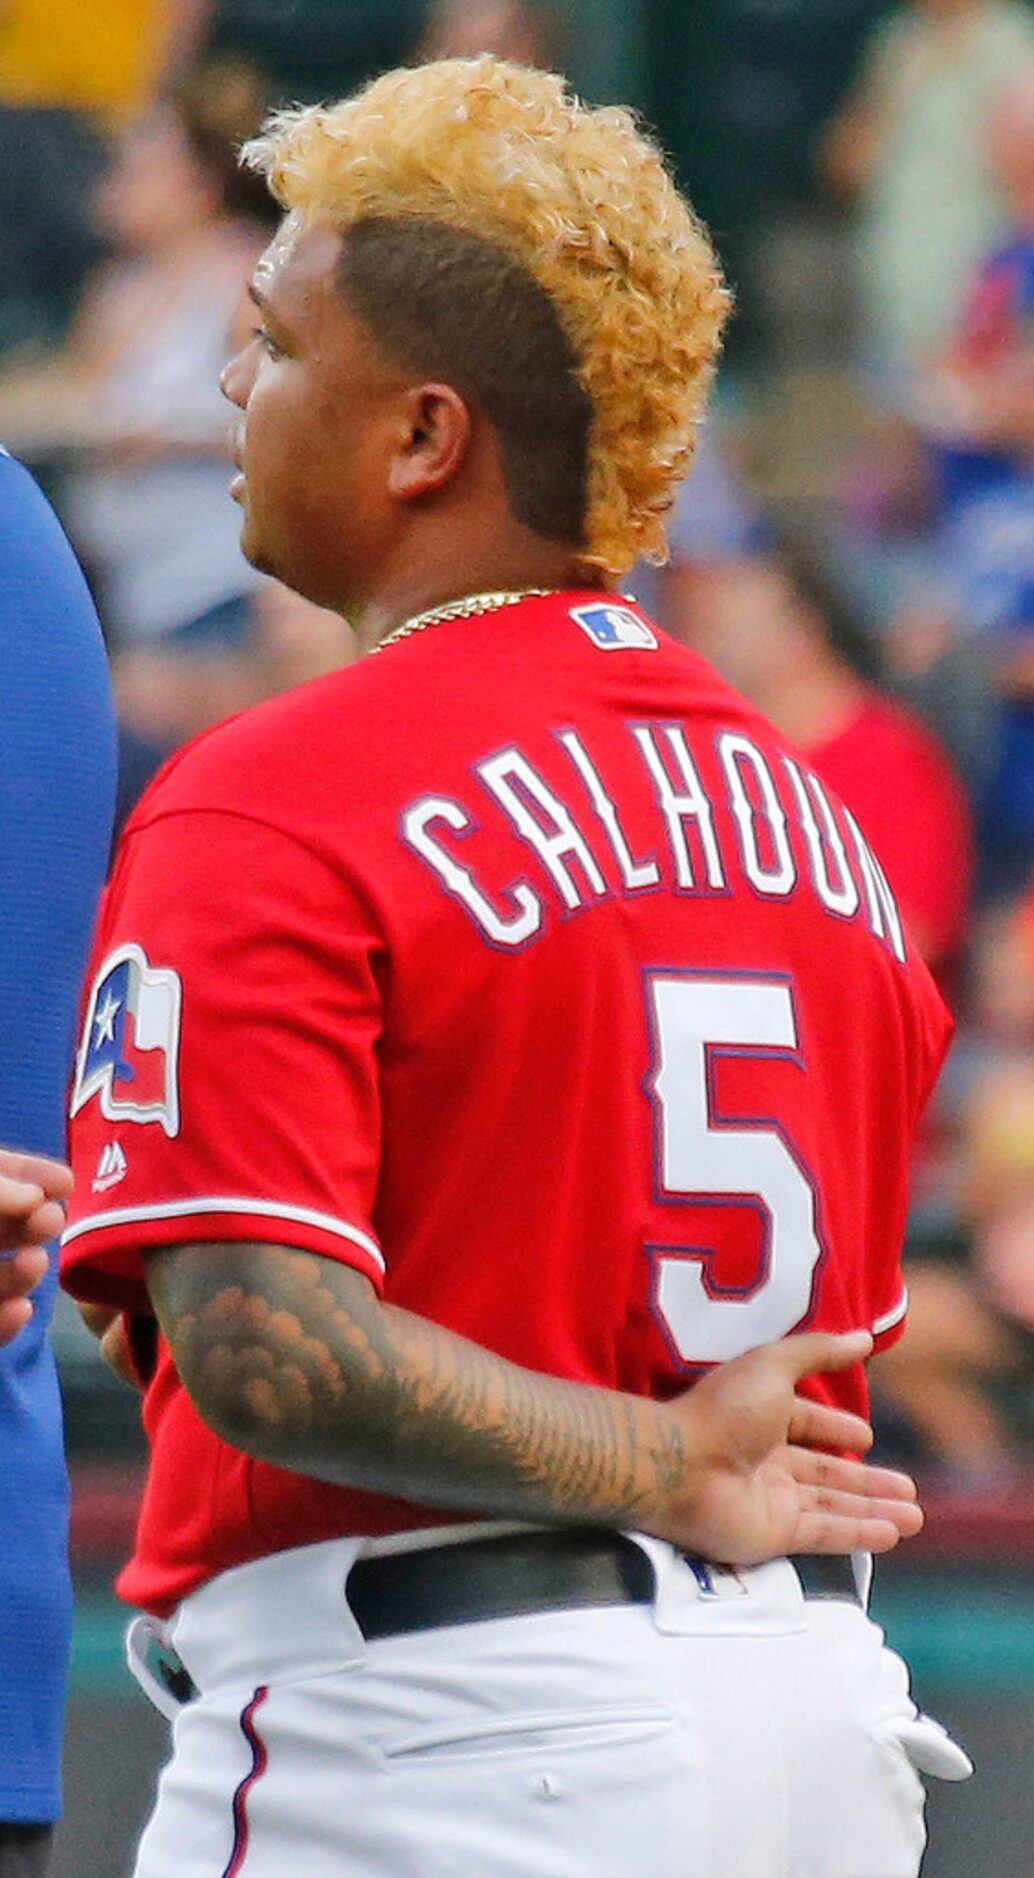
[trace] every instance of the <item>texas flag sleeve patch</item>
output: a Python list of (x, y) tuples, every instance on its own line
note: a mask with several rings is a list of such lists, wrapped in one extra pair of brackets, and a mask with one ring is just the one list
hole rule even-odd
[(77, 1061), (70, 1111), (73, 1116), (97, 1094), (103, 1116), (109, 1121), (158, 1122), (171, 1139), (180, 1131), (178, 1067), (182, 998), (181, 980), (175, 970), (152, 967), (140, 946), (127, 943), (108, 956), (99, 967), (90, 996)]

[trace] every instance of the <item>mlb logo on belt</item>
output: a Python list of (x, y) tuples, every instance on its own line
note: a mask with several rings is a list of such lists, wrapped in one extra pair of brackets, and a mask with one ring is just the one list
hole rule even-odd
[(70, 1112), (73, 1116), (97, 1093), (105, 1119), (159, 1123), (170, 1138), (179, 1131), (178, 1062), (182, 996), (181, 980), (175, 970), (152, 967), (142, 949), (129, 943), (116, 950), (101, 964), (91, 992), (77, 1062)]
[(647, 623), (629, 608), (612, 603), (602, 602), (570, 608), (571, 616), (598, 648), (606, 650), (634, 647), (656, 649), (658, 645), (657, 637)]

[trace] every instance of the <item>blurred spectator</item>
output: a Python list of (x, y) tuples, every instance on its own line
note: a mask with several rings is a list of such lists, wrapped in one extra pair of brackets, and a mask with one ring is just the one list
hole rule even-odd
[(213, 724), (258, 701), (258, 676), (252, 639), (255, 628), (253, 616), (249, 615), (248, 635), (221, 643), (216, 639), (192, 644), (173, 634), (122, 653), (112, 663), (121, 735), (119, 816), (120, 822), (158, 766), (173, 750)]
[(90, 215), (91, 197), (105, 160), (105, 134), (115, 120), (145, 105), (168, 72), (178, 69), (201, 36), (211, 0), (121, 0), (118, 5), (89, 0), (72, 7), (67, 0), (5, 0), (0, 10), (0, 222), (6, 235), (0, 262), (0, 350), (58, 339), (88, 271), (101, 257), (101, 242)]
[(859, 283), (866, 343), (878, 375), (892, 380), (928, 357), (953, 329), (969, 275), (1004, 220), (1005, 208), (985, 156), (984, 125), (991, 100), (1034, 44), (1034, 16), (1019, 0), (916, 0), (876, 28), (858, 84), (832, 128), (825, 149), (825, 171), (836, 188), (857, 200), (859, 220)]
[(954, 1486), (979, 1486), (1007, 1481), (1018, 1465), (1021, 1439), (996, 1397), (1025, 1386), (1022, 1348), (1014, 1329), (985, 1297), (979, 1280), (963, 1266), (955, 1268), (937, 1259), (907, 1260), (909, 1296), (908, 1333), (901, 1343), (874, 1359), (871, 1371), (877, 1425), (884, 1425), (888, 1408), (908, 1431), (906, 1452), (913, 1464), (935, 1465)]
[(118, 726), (118, 749), (117, 782), (114, 816), (112, 853), (121, 835), (125, 822), (151, 780), (171, 752), (172, 743), (151, 738), (131, 724), (121, 721)]
[(988, 652), (1001, 702), (997, 723), (997, 755), (985, 793), (982, 823), (984, 885), (990, 894), (1010, 893), (1024, 882), (1034, 861), (1034, 59), (1030, 59), (996, 98), (988, 120), (987, 139), (991, 165), (1010, 210), (1011, 224), (977, 271), (959, 328), (937, 364), (921, 378), (916, 410), (929, 447), (938, 559), (955, 591), (957, 614), (966, 630), (988, 636)]
[(985, 923), (980, 943), (979, 1047), (966, 1103), (964, 1208), (973, 1232), (974, 1258), (981, 1280), (1000, 1312), (1029, 1332), (1034, 1332), (1034, 886), (1012, 907), (997, 910)]
[(968, 305), (939, 362), (922, 376), (918, 400), (920, 424), (933, 445), (938, 494), (945, 521), (944, 535), (968, 622), (978, 629), (1013, 623), (1034, 610), (1026, 590), (1034, 587), (1034, 260), (1034, 56), (995, 99), (987, 124), (988, 157), (1010, 212), (1000, 243), (985, 255), (968, 286)]
[[(90, 288), (64, 352), (45, 367), (12, 378), (0, 398), (0, 424), (27, 455), (62, 456), (68, 465), (60, 498), (64, 517), (95, 581), (106, 629), (116, 653), (119, 689), (129, 697), (148, 684), (146, 668), (154, 651), (187, 667), (219, 665), (246, 643), (255, 576), (239, 551), (239, 513), (229, 497), (228, 416), (218, 379), (242, 317), (243, 287), (268, 234), (254, 213), (266, 199), (253, 178), (236, 167), (235, 144), (261, 117), (264, 93), (247, 68), (201, 67), (177, 91), (128, 125), (98, 199), (98, 220), (120, 255)], [(137, 727), (160, 740), (165, 730), (150, 720)], [(178, 720), (167, 725), (169, 742), (181, 734)], [(131, 668), (139, 659), (146, 673), (139, 681)]]
[(962, 788), (934, 737), (913, 713), (865, 677), (866, 645), (835, 590), (804, 550), (785, 545), (754, 556), (682, 567), (671, 585), (678, 613), (669, 621), (677, 634), (705, 655), (770, 718), (852, 808), (880, 858), (919, 946), (944, 988), (953, 994), (967, 919), (972, 852), (969, 811)]
[(261, 579), (251, 599), (252, 623), (248, 641), (185, 657), (181, 648), (159, 642), (146, 653), (116, 662), (116, 699), (120, 717), (119, 786), (116, 810), (116, 833), (163, 760), (179, 745), (239, 710), (350, 663), (357, 654), (353, 630), (341, 616), (313, 605), (273, 580)]
[(763, 551), (768, 532), (757, 506), (739, 481), (726, 440), (713, 415), (699, 433), (690, 474), (678, 485), (667, 528), (668, 560), (658, 568), (641, 561), (622, 584), (657, 622), (678, 636), (684, 636), (686, 608), (693, 598), (683, 588), (701, 568), (747, 559)]
[(939, 1169), (934, 1205), (942, 1220), (941, 1234), (920, 1241), (908, 1263), (910, 1310), (908, 1338), (874, 1365), (874, 1385), (908, 1424), (927, 1456), (933, 1456), (959, 1482), (979, 1483), (1011, 1473), (1034, 1427), (1030, 1358), (1034, 1306), (1034, 901), (983, 915), (972, 938), (969, 1009), (938, 1094), (937, 1107), (954, 1132), (954, 1149)]
[(275, 580), (266, 580), (255, 597), (256, 627), (255, 639), (256, 696), (270, 697), (350, 664), (357, 655), (355, 636), (349, 624), (338, 614), (318, 607)]
[(428, 20), (417, 49), (417, 58), (431, 60), (446, 57), (471, 57), (488, 52), (524, 65), (554, 69), (561, 63), (559, 43), (560, 24), (555, 6), (548, 4), (548, 0), (433, 0)]

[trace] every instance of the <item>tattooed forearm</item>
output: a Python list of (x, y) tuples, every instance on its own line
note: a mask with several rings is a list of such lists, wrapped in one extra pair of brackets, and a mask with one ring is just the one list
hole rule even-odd
[(684, 1485), (688, 1462), (682, 1428), (656, 1403), (530, 1372), (436, 1325), (379, 1301), (364, 1277), (332, 1261), (279, 1247), (233, 1245), (176, 1247), (148, 1257), (148, 1277), (155, 1306), (185, 1384), (203, 1416), (234, 1446), (297, 1471), (416, 1500), (503, 1516), (652, 1526)]

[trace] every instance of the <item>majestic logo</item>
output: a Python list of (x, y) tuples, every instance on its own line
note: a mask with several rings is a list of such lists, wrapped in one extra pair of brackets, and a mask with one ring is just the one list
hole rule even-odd
[(570, 608), (571, 616), (598, 648), (606, 650), (632, 647), (654, 649), (658, 646), (657, 637), (647, 623), (629, 608), (611, 603), (601, 602)]
[(93, 1192), (105, 1192), (120, 1182), (126, 1176), (128, 1169), (127, 1157), (119, 1142), (115, 1140), (105, 1144), (100, 1156), (95, 1176), (91, 1184)]
[[(91, 992), (78, 1056), (70, 1112), (73, 1116), (98, 1092), (102, 1116), (111, 1121), (158, 1122), (169, 1137), (179, 1132), (178, 1065), (182, 996), (181, 980), (174, 970), (151, 967), (144, 952), (134, 944), (122, 945), (100, 967)], [(115, 1172), (114, 1165), (98, 1170), (98, 1179)]]

